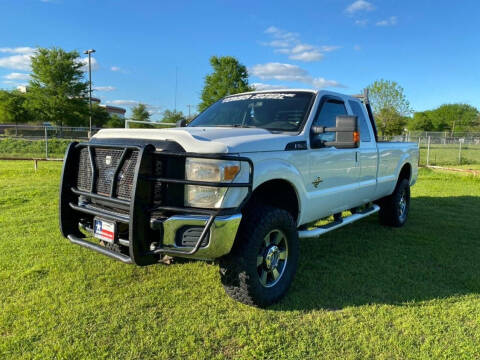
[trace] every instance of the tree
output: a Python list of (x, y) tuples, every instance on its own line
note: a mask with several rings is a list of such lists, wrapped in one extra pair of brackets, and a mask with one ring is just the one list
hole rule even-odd
[(384, 108), (379, 111), (379, 113), (375, 115), (377, 119), (382, 119), (382, 121), (388, 119), (385, 124), (382, 130), (382, 136), (389, 136), (398, 135), (403, 133), (408, 120), (408, 118), (402, 115), (392, 108)]
[(32, 70), (31, 79), (28, 86), (26, 106), (31, 112), (36, 114), (36, 118), (40, 121), (54, 123), (60, 125), (86, 125), (88, 113), (88, 108), (86, 100), (87, 88), (87, 82), (83, 81), (83, 77), (82, 64), (79, 59), (79, 54), (75, 51), (67, 52), (62, 49), (54, 47), (50, 49), (42, 48), (38, 48), (35, 54), (31, 59), (31, 64)]
[(204, 110), (213, 103), (225, 96), (248, 91), (252, 91), (253, 87), (249, 86), (248, 81), (248, 73), (246, 67), (233, 57), (228, 56), (220, 57), (212, 56), (210, 59), (210, 63), (213, 69), (213, 72), (205, 77), (205, 82), (201, 97), (202, 102), (199, 104), (198, 108), (200, 112)]
[(475, 128), (479, 114), (479, 111), (474, 107), (469, 104), (445, 104), (432, 111), (432, 122), (436, 131), (444, 131), (449, 130), (453, 133), (455, 131), (468, 131)]
[(115, 114), (111, 115), (109, 120), (108, 120), (104, 126), (104, 127), (109, 128), (124, 128), (125, 126), (125, 120), (121, 117)]
[(110, 121), (110, 115), (106, 110), (104, 107), (97, 105), (99, 104), (94, 104), (92, 107), (92, 124), (93, 124), (97, 127), (104, 127), (104, 125)]
[(22, 93), (16, 90), (10, 91), (0, 90), (0, 123), (15, 123), (15, 124), (27, 122), (31, 120), (30, 114), (25, 107), (25, 94)]
[(132, 114), (131, 118), (132, 120), (141, 121), (149, 121), (150, 119), (150, 114), (147, 109), (146, 105), (142, 103), (139, 103), (139, 104), (132, 108)]
[(396, 135), (393, 131), (397, 131), (399, 128), (399, 117), (403, 117), (408, 116), (411, 112), (410, 105), (404, 94), (404, 90), (397, 82), (381, 79), (368, 86), (369, 92), (369, 96), (375, 116), (377, 125), (382, 135)]
[(415, 112), (413, 116), (408, 122), (408, 126), (409, 130), (418, 131), (433, 131), (434, 129), (433, 123), (432, 120), (432, 111), (426, 111), (422, 112)]
[(183, 113), (180, 111), (172, 111), (168, 109), (163, 112), (163, 116), (161, 122), (170, 123), (176, 123), (177, 121), (182, 119), (185, 118)]
[[(31, 120), (31, 115), (24, 105), (25, 105), (25, 94), (22, 93), (16, 90), (10, 91), (0, 90), (0, 123), (14, 123), (17, 125), (20, 123), (25, 123)], [(18, 128), (16, 125), (15, 129), (15, 135), (17, 135)]]
[(477, 129), (480, 113), (476, 108), (467, 104), (444, 104), (435, 109), (416, 113), (415, 113), (408, 126), (410, 130), (435, 131), (449, 131), (453, 133), (455, 131), (469, 131)]

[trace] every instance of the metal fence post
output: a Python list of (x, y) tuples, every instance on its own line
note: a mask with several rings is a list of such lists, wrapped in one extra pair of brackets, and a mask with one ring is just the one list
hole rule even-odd
[(427, 151), (427, 155), (426, 164), (427, 168), (429, 165), (430, 149), (430, 145), (431, 137), (429, 136), (428, 135)]
[(458, 157), (459, 165), (461, 165), (461, 157), (462, 145), (462, 141), (459, 140), (459, 152)]
[(48, 133), (47, 126), (44, 127), (45, 137), (45, 158), (48, 159)]

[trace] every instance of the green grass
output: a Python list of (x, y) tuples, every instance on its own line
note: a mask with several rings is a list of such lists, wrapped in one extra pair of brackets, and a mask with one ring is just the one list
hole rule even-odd
[(266, 310), (249, 307), (233, 301), (224, 294), (216, 266), (201, 262), (188, 262), (142, 268), (125, 265), (71, 244), (60, 236), (57, 223), (57, 201), (60, 163), (41, 163), (35, 173), (31, 162), (0, 162), (0, 359), (146, 359), (151, 358), (238, 359), (354, 359), (377, 358), (471, 359), (480, 357), (480, 237), (478, 227), (480, 208), (480, 178), (421, 170), (418, 183), (412, 190), (413, 196), (409, 221), (403, 229), (381, 227), (374, 216), (328, 234), (319, 239), (301, 241), (301, 262), (293, 286), (284, 300)]
[[(459, 159), (459, 144), (446, 144), (448, 145), (432, 144), (430, 148), (429, 165), (444, 166), (476, 164), (480, 164), (480, 145), (462, 145), (461, 154), (461, 159)], [(427, 147), (423, 143), (420, 149), (420, 165), (426, 165), (427, 155)]]

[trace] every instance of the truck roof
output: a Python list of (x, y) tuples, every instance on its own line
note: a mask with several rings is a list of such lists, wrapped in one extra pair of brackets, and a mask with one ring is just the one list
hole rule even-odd
[(353, 99), (357, 99), (358, 101), (358, 97), (356, 96), (331, 91), (327, 90), (303, 89), (299, 88), (280, 88), (282, 89), (262, 90), (258, 90), (253, 91), (234, 94), (226, 96), (224, 97), (226, 98), (234, 96), (249, 94), (266, 93), (270, 93), (293, 92), (306, 92), (316, 94), (322, 93), (341, 97), (347, 97)]

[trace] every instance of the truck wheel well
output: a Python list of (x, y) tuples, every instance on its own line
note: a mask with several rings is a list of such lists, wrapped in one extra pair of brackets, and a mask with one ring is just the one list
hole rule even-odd
[(284, 180), (271, 180), (262, 184), (255, 189), (245, 208), (247, 208), (251, 205), (260, 202), (264, 204), (283, 209), (287, 211), (291, 214), (295, 221), (297, 220), (299, 211), (299, 206), (296, 192), (292, 184)]
[(403, 179), (407, 179), (410, 183), (411, 175), (411, 165), (408, 163), (406, 163), (402, 168), (399, 175), (397, 182), (399, 182)]

